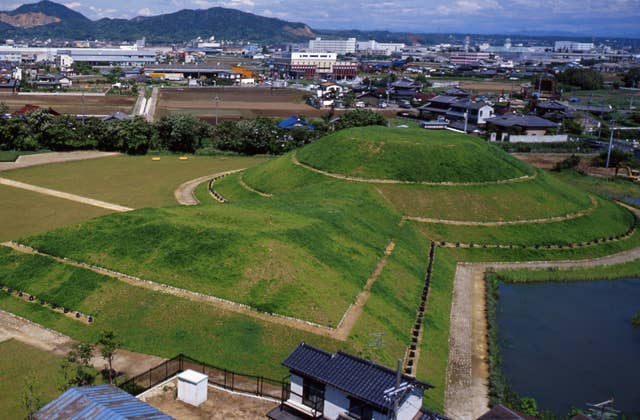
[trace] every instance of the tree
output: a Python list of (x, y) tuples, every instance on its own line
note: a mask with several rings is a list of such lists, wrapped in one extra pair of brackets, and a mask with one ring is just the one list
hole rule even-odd
[(192, 153), (210, 139), (212, 130), (211, 126), (194, 116), (183, 114), (162, 117), (155, 125), (158, 143), (161, 148), (174, 152), (179, 152)]
[(387, 123), (386, 119), (380, 113), (370, 110), (365, 110), (359, 109), (343, 113), (336, 125), (337, 130), (346, 128), (355, 127), (377, 125), (386, 125)]
[(622, 77), (622, 79), (626, 87), (640, 87), (640, 67), (636, 67), (627, 71)]
[(115, 372), (113, 368), (113, 360), (114, 360), (116, 351), (121, 347), (121, 344), (117, 338), (116, 334), (112, 331), (102, 331), (102, 332), (96, 344), (100, 346), (101, 356), (106, 360), (108, 365), (108, 369), (109, 383), (113, 385), (113, 380)]
[(9, 108), (8, 107), (4, 102), (0, 102), (0, 116), (7, 114), (9, 112)]
[(558, 74), (556, 77), (559, 82), (573, 86), (578, 87), (583, 90), (594, 90), (602, 88), (603, 84), (603, 78), (601, 73), (595, 70), (586, 68), (570, 68)]
[(40, 386), (40, 382), (33, 371), (30, 371), (27, 375), (24, 382), (22, 400), (22, 405), (26, 412), (26, 419), (30, 420), (34, 419), (34, 415), (42, 406), (42, 402), (40, 394), (35, 390)]
[(71, 349), (67, 355), (63, 360), (61, 366), (63, 377), (62, 391), (74, 386), (80, 386), (91, 385), (95, 379), (93, 369), (90, 364), (93, 353), (94, 347), (91, 343), (76, 343)]
[(519, 409), (523, 413), (537, 418), (538, 414), (537, 401), (533, 398), (528, 397), (524, 397), (520, 399)]
[(578, 135), (582, 135), (583, 133), (583, 128), (581, 124), (577, 121), (573, 119), (571, 119), (565, 118), (562, 123), (562, 130), (564, 133)]

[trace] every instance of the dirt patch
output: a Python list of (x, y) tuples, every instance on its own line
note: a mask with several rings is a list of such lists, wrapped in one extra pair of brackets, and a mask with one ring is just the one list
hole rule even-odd
[(264, 419), (267, 412), (280, 404), (272, 400), (229, 392), (212, 386), (208, 386), (208, 400), (196, 408), (177, 399), (176, 379), (142, 396), (140, 399), (157, 408), (167, 414), (181, 420), (212, 419), (218, 420), (229, 419)]
[(136, 103), (137, 97), (133, 96), (100, 96), (76, 94), (72, 95), (52, 94), (24, 95), (12, 95), (2, 96), (2, 101), (9, 107), (9, 111), (13, 112), (28, 104), (46, 108), (50, 107), (59, 113), (66, 114), (109, 115), (116, 112), (130, 113)]

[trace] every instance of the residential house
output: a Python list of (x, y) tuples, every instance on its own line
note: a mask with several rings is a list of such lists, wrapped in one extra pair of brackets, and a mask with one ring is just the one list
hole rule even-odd
[(284, 129), (300, 128), (303, 127), (314, 131), (315, 127), (298, 116), (292, 116), (282, 121), (278, 125), (278, 127)]
[(119, 111), (107, 116), (106, 116), (102, 118), (102, 121), (129, 121), (133, 119), (130, 115)]
[(18, 80), (14, 79), (0, 79), (0, 94), (14, 94), (19, 91), (20, 83)]
[(173, 420), (173, 418), (165, 414), (156, 408), (138, 399), (124, 391), (112, 385), (103, 385), (70, 388), (57, 398), (46, 405), (33, 415), (35, 420), (52, 420), (75, 419), (96, 420), (101, 419), (120, 420), (133, 419), (158, 420)]
[(543, 136), (548, 130), (558, 128), (559, 124), (534, 115), (518, 115), (512, 114), (491, 118), (486, 120), (487, 126), (487, 131), (495, 132), (501, 140), (506, 139), (509, 134), (517, 134), (533, 136)]
[(451, 127), (469, 132), (479, 132), (486, 124), (486, 120), (495, 116), (493, 107), (482, 101), (474, 101), (468, 98), (463, 98), (456, 96), (440, 95), (430, 99), (425, 105), (418, 108), (420, 112), (421, 117), (427, 117), (433, 114), (447, 119), (452, 122)]
[(560, 121), (566, 118), (574, 118), (574, 115), (571, 111), (568, 106), (553, 100), (548, 100), (546, 101), (540, 101), (536, 103), (535, 108), (535, 112), (537, 116), (547, 119), (556, 121)]
[(366, 420), (393, 418), (396, 402), (395, 418), (400, 420), (418, 418), (421, 413), (423, 392), (433, 386), (410, 376), (405, 375), (370, 361), (343, 352), (329, 353), (306, 344), (303, 342), (289, 355), (282, 364), (290, 370), (290, 386), (281, 406), (270, 411), (267, 416), (274, 420), (300, 418), (323, 418), (333, 420), (341, 418), (352, 418)]

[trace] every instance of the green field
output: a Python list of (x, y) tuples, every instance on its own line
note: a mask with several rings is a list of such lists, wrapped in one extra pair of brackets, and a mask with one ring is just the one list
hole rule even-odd
[[(396, 244), (347, 340), (343, 342), (249, 316), (225, 311), (216, 306), (141, 288), (40, 256), (31, 256), (0, 248), (1, 282), (95, 316), (95, 323), (88, 326), (49, 310), (0, 292), (0, 307), (82, 340), (94, 341), (100, 329), (113, 329), (121, 336), (127, 349), (169, 357), (181, 352), (219, 366), (278, 378), (285, 373), (279, 362), (302, 340), (328, 350), (343, 349), (393, 367), (408, 346), (424, 279), (430, 240), (537, 245), (590, 241), (623, 233), (634, 224), (633, 214), (604, 197), (603, 187), (577, 175), (544, 173), (475, 138), (447, 132), (371, 127), (339, 131), (295, 152), (299, 160), (318, 168), (357, 177), (460, 182), (482, 182), (537, 173), (536, 178), (514, 183), (456, 186), (394, 185), (338, 180), (293, 164), (291, 153), (277, 158), (190, 158), (186, 163), (165, 155), (157, 162), (143, 158), (120, 157), (26, 169), (7, 173), (15, 179), (144, 209), (94, 218), (77, 225), (62, 221), (44, 234), (46, 221), (38, 232), (25, 232), (20, 241), (52, 255), (90, 263), (151, 280), (247, 304), (257, 310), (295, 317), (328, 326), (336, 326), (365, 284), (392, 239)], [(592, 258), (640, 246), (640, 233), (636, 231), (627, 239), (574, 249), (462, 249), (437, 247), (417, 376), (437, 386), (426, 393), (425, 405), (441, 411), (444, 407), (452, 287), (456, 264), (463, 261), (512, 261)], [(184, 180), (246, 166), (250, 169), (215, 181), (214, 189), (229, 201), (223, 205), (212, 199), (204, 182), (195, 191), (201, 206), (176, 206), (172, 191)], [(592, 193), (599, 206), (580, 218), (550, 223), (500, 226), (462, 226), (402, 221), (403, 215), (472, 221), (492, 221), (555, 217), (590, 209)], [(244, 187), (242, 182), (255, 190), (273, 195), (268, 199)]]
[(640, 183), (636, 183), (619, 178), (603, 178), (586, 176), (572, 170), (559, 172), (555, 175), (565, 183), (585, 190), (590, 191), (615, 200), (620, 200), (626, 197), (640, 197)]
[(92, 218), (111, 213), (107, 210), (66, 200), (11, 187), (0, 185), (0, 241), (6, 241), (30, 235), (39, 234), (55, 228), (77, 223)]
[(533, 174), (534, 170), (524, 163), (482, 140), (449, 131), (432, 131), (415, 128), (395, 128), (361, 127), (336, 132), (298, 151), (297, 156), (300, 161), (313, 167), (336, 174), (372, 179), (388, 179), (404, 181), (447, 182), (486, 182), (516, 178)]
[(22, 401), (26, 393), (26, 384), (32, 384), (35, 396), (39, 399), (42, 406), (59, 395), (58, 382), (61, 378), (60, 368), (61, 358), (50, 353), (15, 340), (0, 342), (0, 408), (3, 418), (12, 419), (25, 418), (27, 413)]
[(265, 157), (225, 157), (191, 156), (185, 161), (179, 160), (177, 155), (160, 155), (160, 161), (152, 161), (150, 156), (122, 156), (111, 157), (38, 166), (3, 172), (1, 176), (24, 182), (135, 208), (168, 206), (177, 204), (173, 195), (174, 190), (182, 183), (198, 177), (241, 168), (250, 167), (265, 161)]

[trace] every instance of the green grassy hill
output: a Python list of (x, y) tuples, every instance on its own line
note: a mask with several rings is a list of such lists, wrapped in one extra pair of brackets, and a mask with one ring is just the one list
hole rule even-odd
[[(122, 214), (112, 214), (19, 240), (46, 253), (91, 263), (139, 277), (243, 303), (263, 312), (272, 312), (335, 327), (371, 276), (391, 239), (396, 244), (345, 342), (205, 305), (108, 279), (38, 256), (27, 256), (0, 248), (0, 282), (73, 306), (85, 313), (96, 314), (93, 328), (0, 292), (0, 307), (81, 339), (93, 338), (99, 329), (114, 329), (123, 337), (126, 348), (169, 357), (179, 351), (220, 366), (237, 368), (271, 376), (285, 373), (279, 363), (301, 339), (331, 350), (339, 347), (392, 367), (408, 346), (426, 270), (429, 240), (440, 240), (479, 244), (522, 244), (529, 249), (437, 248), (417, 376), (438, 386), (426, 398), (431, 409), (443, 410), (453, 275), (458, 261), (568, 259), (598, 256), (638, 246), (640, 235), (637, 231), (627, 239), (562, 250), (551, 249), (551, 245), (595, 240), (626, 232), (636, 222), (631, 213), (605, 198), (565, 183), (549, 173), (541, 173), (479, 139), (448, 132), (368, 127), (336, 132), (295, 152), (298, 159), (311, 167), (355, 177), (459, 183), (489, 183), (469, 185), (380, 184), (337, 179), (296, 164), (291, 153), (216, 181), (213, 187), (229, 201), (221, 205), (210, 196), (205, 182), (195, 192), (202, 205), (142, 209)], [(496, 226), (453, 225), (403, 220), (403, 216), (470, 221), (508, 221), (555, 217), (581, 212), (580, 217), (546, 223), (527, 223)], [(516, 182), (491, 183), (530, 174), (536, 177)]]
[(359, 127), (336, 132), (298, 151), (297, 156), (300, 162), (331, 173), (370, 179), (387, 179), (403, 181), (446, 182), (462, 183), (469, 182), (488, 182), (517, 178), (535, 173), (533, 168), (482, 140), (449, 131), (432, 131), (415, 128), (399, 128)]

